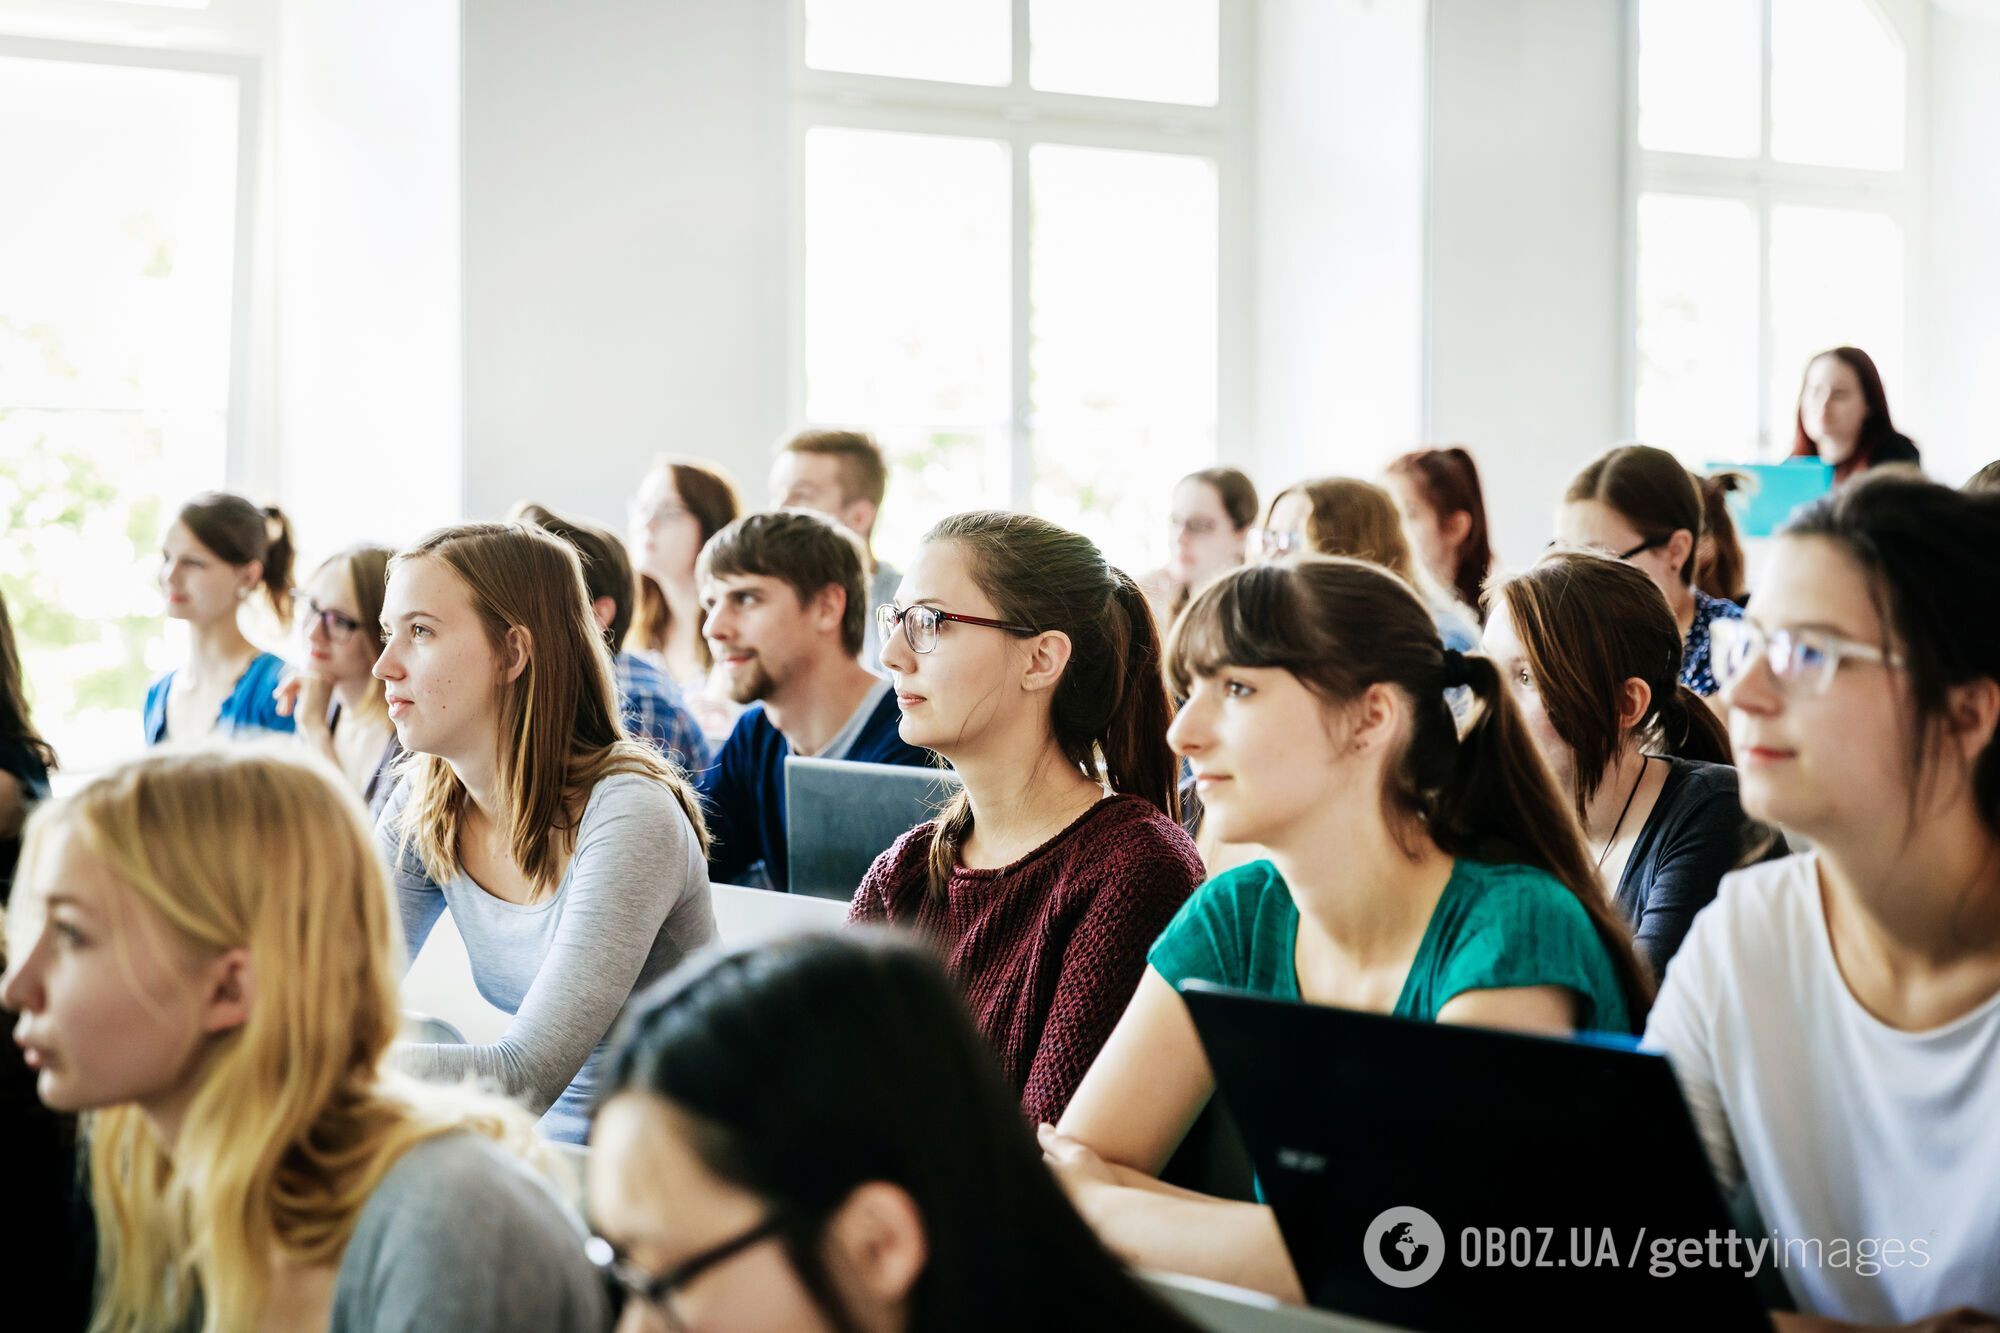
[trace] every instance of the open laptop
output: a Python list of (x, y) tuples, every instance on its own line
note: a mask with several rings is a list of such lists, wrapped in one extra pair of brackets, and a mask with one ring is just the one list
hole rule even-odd
[(1663, 1057), (1617, 1046), (1402, 1019), (1248, 995), (1194, 981), (1182, 990), (1227, 1104), (1245, 1142), (1308, 1298), (1314, 1305), (1417, 1330), (1505, 1325), (1535, 1327), (1769, 1329), (1748, 1273), (1749, 1244), (1767, 1237), (1745, 1235), (1729, 1268), (1730, 1219), (1671, 1070)]
[(958, 789), (960, 780), (949, 770), (788, 756), (785, 763), (787, 834), (790, 892), (850, 900), (873, 861), (906, 831), (932, 818)]
[(1712, 463), (1705, 468), (1708, 473), (1739, 472), (1748, 478), (1747, 485), (1728, 496), (1728, 506), (1740, 535), (1747, 538), (1771, 537), (1797, 509), (1823, 496), (1833, 488), (1833, 467), (1816, 458), (1798, 458), (1779, 463)]

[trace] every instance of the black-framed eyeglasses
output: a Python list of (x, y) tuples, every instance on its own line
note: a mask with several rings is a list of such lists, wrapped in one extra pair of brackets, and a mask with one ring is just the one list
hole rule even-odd
[(1650, 537), (1626, 550), (1615, 554), (1614, 558), (1622, 562), (1627, 561), (1644, 552), (1664, 546), (1670, 538), (1664, 537)]
[(676, 1293), (705, 1273), (779, 1233), (786, 1222), (782, 1215), (774, 1214), (749, 1229), (695, 1255), (662, 1274), (652, 1275), (625, 1260), (610, 1241), (593, 1234), (586, 1243), (586, 1255), (604, 1282), (615, 1320), (628, 1300), (637, 1299), (656, 1309), (676, 1333), (684, 1333), (686, 1322), (673, 1304)]
[(297, 606), (296, 621), (301, 632), (309, 632), (311, 626), (316, 622), (329, 641), (336, 645), (344, 645), (362, 626), (361, 622), (336, 610), (322, 607), (303, 590), (293, 589), (292, 596)]
[(879, 635), (885, 643), (900, 627), (911, 650), (919, 654), (929, 654), (937, 645), (942, 625), (948, 621), (998, 629), (1015, 635), (1033, 635), (1040, 632), (1034, 628), (997, 620), (949, 612), (922, 603), (905, 608), (890, 604), (881, 604), (875, 612)]
[(1546, 543), (1545, 549), (1552, 551), (1562, 550), (1583, 551), (1598, 554), (1623, 562), (1647, 551), (1665, 546), (1671, 536), (1654, 536), (1646, 539), (1622, 552), (1614, 551), (1609, 548), (1591, 544), (1573, 545), (1567, 544), (1560, 539), (1553, 539)]

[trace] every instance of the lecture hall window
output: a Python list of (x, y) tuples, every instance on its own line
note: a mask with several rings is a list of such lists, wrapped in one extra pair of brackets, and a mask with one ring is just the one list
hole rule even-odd
[(1898, 22), (1904, 6), (1884, 0), (1637, 0), (1637, 61), (1633, 429), (1634, 437), (1675, 449), (1690, 461), (1781, 457), (1790, 451), (1800, 377), (1807, 357), (1828, 346), (1851, 343), (1870, 351), (1882, 371), (1892, 405), (1901, 399), (1906, 373), (1908, 239), (1915, 231), (1916, 186), (1911, 177), (1909, 90), (1920, 84)]
[(1086, 531), (1131, 568), (1153, 558), (1172, 478), (1216, 460), (1225, 388), (1219, 348), (1228, 280), (1222, 225), (1241, 126), (1231, 107), (1234, 5), (1205, 0), (798, 0), (794, 108), (798, 169), (795, 416), (810, 423), (871, 426), (892, 456), (892, 494), (877, 543), (898, 559), (936, 517), (980, 504), (1026, 508)]

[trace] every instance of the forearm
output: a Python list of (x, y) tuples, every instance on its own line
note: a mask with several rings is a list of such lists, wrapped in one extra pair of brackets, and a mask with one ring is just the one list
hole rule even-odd
[(1216, 1199), (1147, 1180), (1146, 1184), (1101, 1184), (1081, 1193), (1076, 1202), (1107, 1247), (1133, 1267), (1205, 1278), (1259, 1291), (1292, 1303), (1304, 1303), (1304, 1295), (1271, 1209), (1260, 1205)]

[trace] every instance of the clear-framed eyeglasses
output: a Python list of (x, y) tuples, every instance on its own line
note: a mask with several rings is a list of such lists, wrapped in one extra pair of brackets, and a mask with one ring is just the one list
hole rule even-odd
[(1809, 697), (1824, 693), (1844, 662), (1858, 661), (1895, 669), (1904, 665), (1900, 657), (1876, 645), (1863, 644), (1817, 626), (1781, 627), (1767, 631), (1749, 620), (1720, 618), (1711, 624), (1711, 668), (1719, 684), (1726, 687), (1741, 679), (1761, 657), (1782, 690), (1787, 694)]

